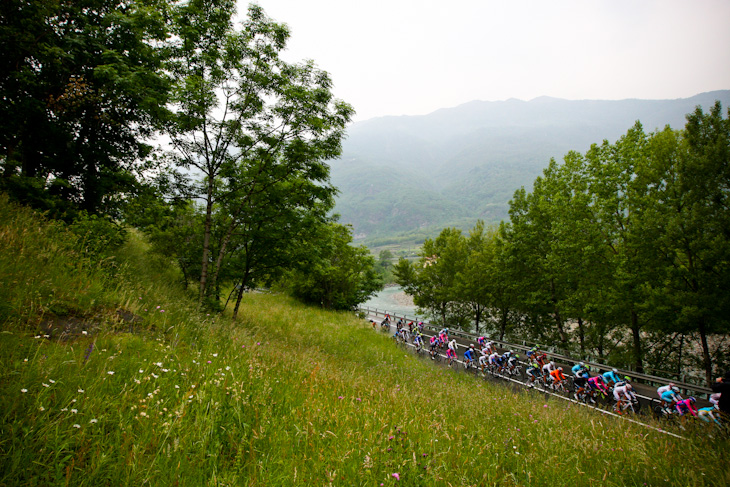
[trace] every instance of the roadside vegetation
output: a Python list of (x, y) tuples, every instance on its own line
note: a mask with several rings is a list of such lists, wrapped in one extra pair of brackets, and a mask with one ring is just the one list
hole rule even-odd
[(82, 242), (58, 223), (47, 222), (2, 198), (0, 202), (0, 289), (2, 301), (0, 344), (4, 367), (0, 374), (0, 485), (534, 485), (726, 485), (730, 480), (724, 461), (730, 451), (729, 441), (711, 438), (704, 429), (683, 431), (683, 440), (574, 406), (456, 375), (394, 347), (391, 340), (348, 312), (323, 311), (281, 295), (245, 292), (238, 319), (197, 311), (197, 295), (185, 290), (173, 260), (148, 252), (148, 243), (133, 232), (123, 245), (100, 256), (84, 256)]

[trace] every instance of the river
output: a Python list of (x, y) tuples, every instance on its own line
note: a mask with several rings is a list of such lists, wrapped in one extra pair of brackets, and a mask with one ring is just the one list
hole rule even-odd
[(361, 305), (364, 307), (374, 308), (380, 311), (387, 311), (395, 315), (408, 317), (414, 319), (418, 318), (416, 311), (416, 307), (413, 303), (412, 298), (405, 293), (400, 286), (390, 286), (385, 288), (367, 301)]

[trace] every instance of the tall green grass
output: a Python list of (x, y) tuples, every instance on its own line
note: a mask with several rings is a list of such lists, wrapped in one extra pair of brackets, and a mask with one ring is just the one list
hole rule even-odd
[[(197, 313), (187, 292), (181, 289), (169, 262), (146, 255), (144, 241), (134, 236), (120, 253), (115, 276), (88, 274), (99, 290), (93, 295), (109, 309), (125, 308), (143, 320), (130, 333), (112, 320), (64, 341), (40, 337), (20, 319), (37, 319), (32, 311), (17, 312), (0, 333), (0, 351), (4, 366), (0, 372), (0, 485), (345, 485), (538, 485), (729, 485), (730, 475), (724, 461), (730, 450), (727, 441), (710, 438), (702, 428), (682, 440), (542, 396), (519, 393), (440, 368), (394, 346), (389, 339), (347, 313), (331, 313), (305, 306), (280, 295), (246, 294), (239, 321)], [(62, 229), (50, 229), (31, 236), (39, 247), (43, 238), (57, 239)], [(13, 230), (0, 223), (20, 245), (29, 246), (19, 227)], [(50, 282), (63, 282), (61, 266), (48, 266)], [(68, 291), (69, 308), (82, 313), (87, 297), (75, 302)], [(21, 282), (29, 278), (15, 267), (12, 275)], [(44, 297), (34, 299), (38, 310), (47, 305)], [(4, 284), (8, 276), (2, 268), (0, 278)]]

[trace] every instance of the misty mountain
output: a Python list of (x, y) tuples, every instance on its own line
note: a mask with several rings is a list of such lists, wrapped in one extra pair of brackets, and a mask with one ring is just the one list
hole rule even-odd
[(523, 186), (529, 188), (552, 158), (560, 160), (570, 149), (585, 153), (593, 143), (614, 142), (639, 120), (647, 133), (669, 126), (676, 129), (684, 128), (686, 115), (700, 105), (706, 111), (719, 99), (725, 110), (730, 104), (730, 89), (701, 94), (690, 98), (673, 100), (574, 101), (545, 97), (524, 101), (513, 99), (495, 102), (474, 101), (452, 108), (441, 109), (424, 116), (381, 117), (353, 124), (348, 131), (341, 158), (331, 164), (332, 181), (340, 190), (335, 211), (341, 215), (341, 222), (353, 224), (356, 239), (367, 243), (403, 235), (418, 237), (437, 234), (443, 227), (452, 226), (468, 229), (480, 218), (492, 224), (508, 217), (508, 203), (515, 191)]

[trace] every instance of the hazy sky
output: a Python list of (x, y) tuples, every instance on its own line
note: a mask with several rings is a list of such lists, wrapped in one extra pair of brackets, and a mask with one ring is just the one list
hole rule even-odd
[[(528, 100), (543, 95), (568, 99), (663, 99), (686, 98), (702, 92), (730, 88), (730, 0), (371, 0), (354, 2), (349, 0), (256, 0), (272, 19), (289, 25), (291, 36), (286, 57), (289, 61), (312, 59), (332, 76), (336, 96), (353, 105), (357, 112), (356, 121), (384, 115), (421, 115), (474, 100), (492, 101), (513, 98)], [(239, 12), (244, 13), (249, 1), (239, 0)]]

